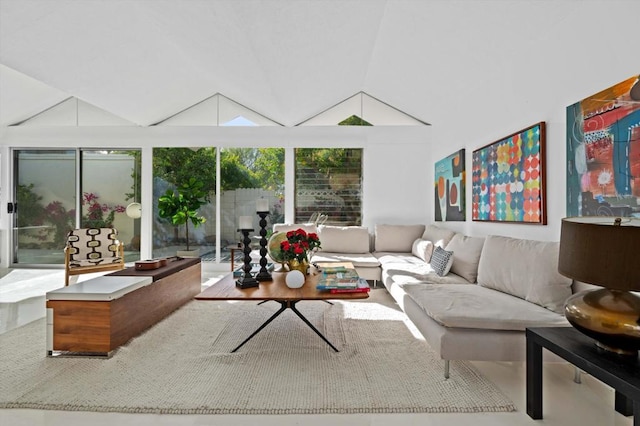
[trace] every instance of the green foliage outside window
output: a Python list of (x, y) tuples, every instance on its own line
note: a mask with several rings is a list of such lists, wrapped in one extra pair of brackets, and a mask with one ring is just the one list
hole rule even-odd
[(338, 125), (359, 126), (371, 126), (373, 125), (363, 119), (355, 115), (352, 115), (338, 124)]

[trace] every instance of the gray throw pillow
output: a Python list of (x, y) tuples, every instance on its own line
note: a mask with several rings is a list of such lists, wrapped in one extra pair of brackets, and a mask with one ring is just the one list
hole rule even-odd
[(450, 270), (451, 266), (453, 262), (453, 251), (447, 251), (438, 246), (437, 245), (434, 249), (430, 262), (431, 266), (438, 276), (444, 276), (448, 274)]

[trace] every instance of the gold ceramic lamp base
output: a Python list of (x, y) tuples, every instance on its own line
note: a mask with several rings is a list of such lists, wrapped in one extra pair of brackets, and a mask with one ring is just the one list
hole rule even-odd
[(596, 290), (581, 292), (570, 297), (565, 304), (565, 314), (569, 322), (577, 329), (586, 335), (596, 340), (596, 344), (603, 349), (620, 355), (631, 356), (637, 356), (640, 348), (640, 297), (628, 291), (612, 290), (604, 288)]

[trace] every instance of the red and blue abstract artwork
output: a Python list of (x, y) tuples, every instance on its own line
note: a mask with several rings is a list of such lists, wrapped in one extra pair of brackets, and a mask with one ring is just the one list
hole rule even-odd
[(567, 107), (567, 201), (566, 208), (567, 216), (607, 216), (640, 217), (640, 76), (635, 76), (630, 78)]

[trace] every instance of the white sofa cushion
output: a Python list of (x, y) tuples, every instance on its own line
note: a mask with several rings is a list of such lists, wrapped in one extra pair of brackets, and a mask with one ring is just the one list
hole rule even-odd
[(453, 237), (455, 234), (455, 232), (444, 228), (439, 227), (435, 225), (430, 225), (425, 228), (422, 238), (433, 242), (435, 246), (445, 247)]
[(501, 292), (472, 284), (453, 285), (447, 284), (433, 284), (429, 285), (410, 283), (400, 285), (409, 297), (413, 300), (432, 318), (443, 326), (459, 328), (524, 331), (526, 327), (569, 326), (568, 322), (563, 315), (551, 311), (540, 306)]
[(416, 225), (398, 225), (376, 224), (375, 229), (375, 251), (382, 252), (392, 252), (411, 253), (413, 242), (422, 235), (425, 229), (425, 225), (418, 224)]
[(382, 275), (381, 279), (384, 285), (388, 288), (395, 284), (410, 283), (422, 283), (422, 285), (427, 285), (431, 283), (469, 284), (465, 279), (451, 272), (443, 277), (438, 276), (430, 264), (427, 263), (409, 253), (393, 253), (389, 252), (377, 253), (376, 251), (375, 255), (382, 266)]
[(480, 237), (471, 237), (456, 233), (444, 249), (448, 251), (453, 251), (453, 263), (451, 266), (451, 271), (463, 277), (471, 283), (476, 282), (478, 271), (478, 266), (485, 239)]
[(431, 259), (434, 247), (433, 243), (431, 241), (419, 238), (414, 241), (412, 246), (411, 253), (425, 262), (429, 263)]
[(318, 228), (315, 223), (273, 223), (273, 232), (285, 232), (294, 231), (299, 228), (304, 229), (306, 233), (313, 232), (318, 233)]
[(303, 230), (308, 233), (311, 232), (318, 233), (318, 228), (315, 223), (273, 223), (273, 232), (285, 232), (294, 231), (299, 228)]
[(498, 236), (487, 236), (480, 258), (477, 281), (479, 285), (513, 295), (544, 307), (561, 314), (565, 300), (571, 295), (571, 279), (565, 277), (558, 273), (558, 258), (559, 242), (546, 242)]
[(320, 262), (351, 262), (354, 267), (360, 268), (364, 267), (377, 268), (381, 265), (376, 257), (369, 253), (339, 253), (320, 251), (312, 256), (311, 261), (315, 263)]
[(368, 228), (356, 226), (331, 226), (325, 225), (318, 228), (318, 233), (321, 243), (321, 251), (352, 254), (363, 253), (370, 253), (370, 237)]

